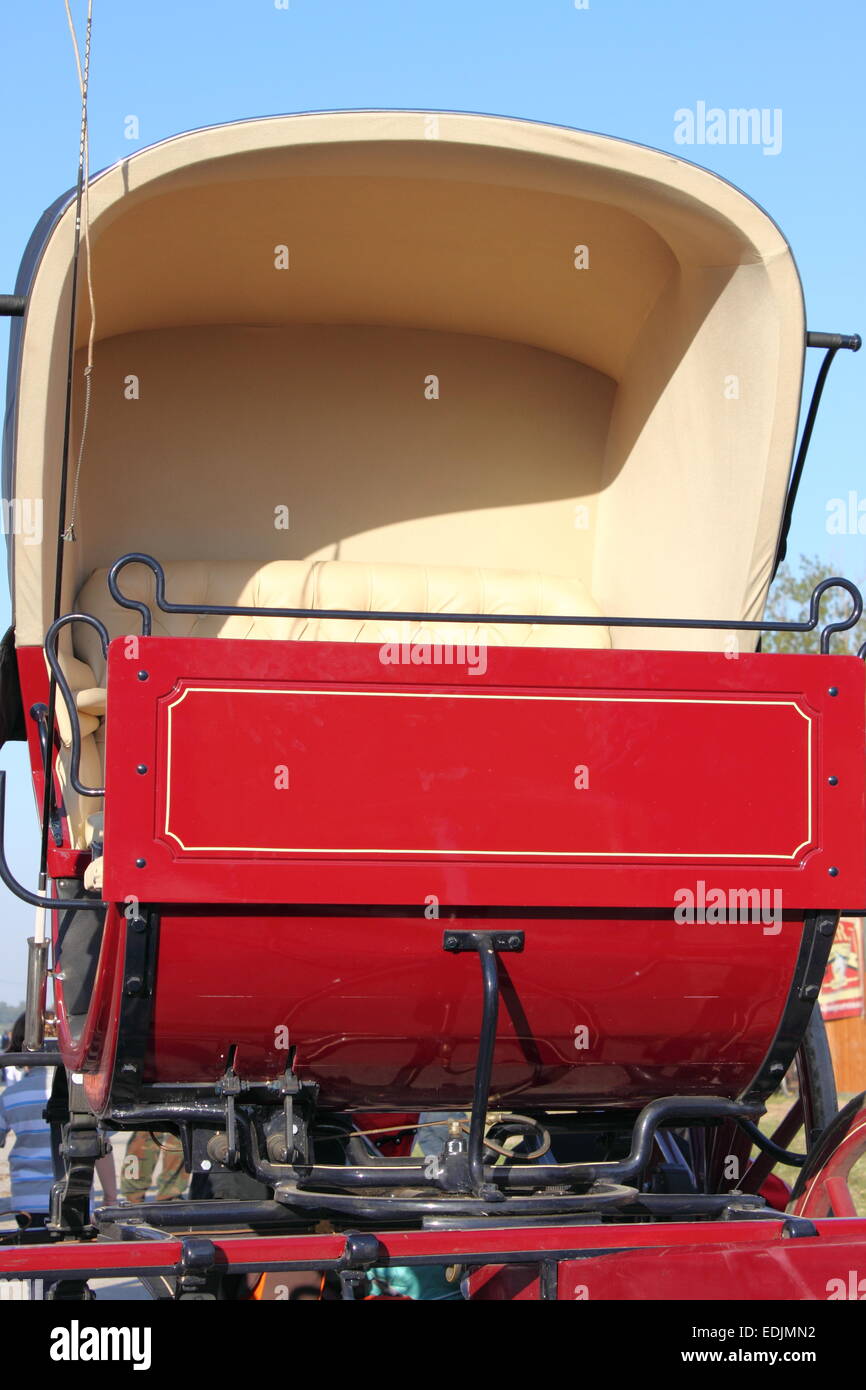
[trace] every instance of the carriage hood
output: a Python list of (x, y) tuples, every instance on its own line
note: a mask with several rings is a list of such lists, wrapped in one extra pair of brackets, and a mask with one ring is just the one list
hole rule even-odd
[[(164, 560), (324, 558), (526, 569), (580, 581), (608, 615), (760, 618), (771, 576), (798, 420), (805, 336), (801, 287), (790, 249), (772, 219), (729, 183), (681, 159), (617, 139), (518, 120), (448, 113), (363, 111), (274, 117), (197, 130), (140, 151), (92, 179), (90, 207), (96, 322), (95, 373), (76, 511), (76, 540), (66, 551), (65, 602), (69, 606), (88, 576), (126, 550), (144, 549)], [(26, 253), (17, 290), (27, 296), (26, 316), (13, 325), (4, 462), (5, 496), (43, 506), (44, 534), (11, 536), (11, 571), (18, 645), (40, 643), (50, 617), (63, 421), (74, 208), (68, 195), (45, 214)], [(80, 279), (69, 506), (80, 434), (89, 308)], [(651, 645), (718, 644), (711, 634), (653, 634)], [(643, 646), (642, 634), (624, 631), (614, 644)], [(292, 521), (281, 529), (272, 519), (281, 506)]]

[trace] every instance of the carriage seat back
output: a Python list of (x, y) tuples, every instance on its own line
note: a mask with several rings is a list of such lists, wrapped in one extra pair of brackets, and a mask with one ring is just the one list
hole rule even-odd
[[(600, 611), (580, 581), (534, 572), (466, 567), (308, 560), (278, 561), (172, 562), (165, 566), (166, 598), (173, 603), (259, 609), (306, 608), (430, 613), (429, 622), (273, 616), (265, 611), (255, 615), (172, 614), (156, 609), (154, 575), (143, 565), (128, 566), (119, 577), (123, 593), (151, 605), (154, 636), (292, 641), (328, 641), (378, 643), (440, 643), (575, 648), (611, 647), (608, 628), (497, 623), (497, 614), (597, 616)], [(79, 624), (73, 635), (73, 651), (61, 657), (77, 701), (82, 731), (82, 780), (89, 785), (101, 785), (104, 732), (100, 721), (105, 712), (105, 662), (95, 630)], [(93, 572), (78, 594), (76, 608), (101, 619), (112, 639), (140, 632), (139, 614), (116, 605), (109, 593), (105, 568)], [(84, 848), (92, 836), (88, 818), (101, 809), (96, 798), (78, 798), (71, 786), (63, 785), (73, 842)], [(480, 613), (490, 620), (477, 624), (436, 623), (436, 613)], [(58, 725), (64, 745), (69, 748), (69, 723), (61, 703), (58, 707)]]

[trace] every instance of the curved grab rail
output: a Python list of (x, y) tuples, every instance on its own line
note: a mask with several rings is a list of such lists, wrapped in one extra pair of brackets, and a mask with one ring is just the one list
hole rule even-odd
[(33, 906), (46, 910), (67, 911), (81, 908), (92, 910), (107, 906), (106, 901), (93, 898), (79, 899), (72, 898), (66, 899), (51, 898), (39, 893), (28, 890), (13, 876), (6, 859), (5, 846), (6, 772), (0, 770), (0, 881), (19, 899)]
[[(840, 577), (832, 577), (820, 582), (813, 591), (810, 602), (810, 630), (817, 628), (821, 599), (825, 592), (832, 588), (841, 588), (847, 592), (852, 600), (852, 611), (846, 620), (826, 625), (821, 631), (821, 654), (828, 654), (831, 636), (835, 633), (849, 630), (856, 626), (863, 614), (863, 598), (858, 588), (852, 582)], [(864, 655), (862, 648), (858, 655)]]
[(122, 593), (117, 583), (117, 579), (122, 570), (132, 563), (141, 564), (151, 569), (155, 578), (155, 593), (157, 606), (164, 611), (180, 611), (172, 606), (166, 607), (165, 592), (165, 575), (161, 564), (152, 557), (143, 552), (131, 552), (117, 559), (108, 572), (108, 587), (112, 598), (120, 607), (139, 612), (142, 620), (142, 636), (150, 636), (152, 632), (152, 617), (150, 607), (142, 601), (137, 601)]
[[(845, 620), (828, 624), (821, 630), (820, 651), (827, 655), (832, 634), (852, 629), (863, 615), (863, 599), (858, 588), (849, 580), (839, 577), (828, 578), (818, 583), (811, 596), (808, 620), (800, 621), (752, 621), (740, 620), (553, 615), (389, 611), (379, 610), (262, 607), (172, 603), (165, 597), (165, 576), (163, 567), (153, 556), (140, 552), (131, 552), (115, 561), (108, 573), (108, 587), (115, 604), (141, 615), (143, 637), (152, 635), (152, 612), (149, 604), (124, 594), (118, 584), (118, 576), (129, 564), (142, 564), (152, 571), (155, 581), (155, 605), (163, 613), (185, 615), (275, 617), (370, 621), (437, 622), (491, 625), (518, 624), (553, 626), (578, 626), (805, 633), (816, 630), (819, 624), (821, 600), (828, 590), (835, 587), (845, 589), (852, 601), (852, 611)], [(857, 654), (866, 659), (865, 643)]]
[(98, 798), (105, 795), (105, 788), (92, 788), (82, 784), (80, 778), (81, 737), (79, 717), (75, 699), (61, 666), (57, 652), (57, 639), (62, 628), (74, 622), (82, 622), (93, 627), (99, 635), (104, 658), (108, 656), (109, 634), (103, 623), (92, 615), (78, 612), (62, 616), (52, 623), (45, 636), (45, 654), (54, 679), (61, 692), (69, 717), (71, 729), (71, 752), (69, 773), (72, 786), (79, 795)]

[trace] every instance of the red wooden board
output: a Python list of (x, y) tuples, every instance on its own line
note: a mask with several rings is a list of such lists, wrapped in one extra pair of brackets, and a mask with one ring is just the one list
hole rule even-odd
[(449, 903), (673, 906), (680, 890), (780, 890), (785, 911), (814, 907), (854, 909), (866, 902), (863, 662), (841, 657), (590, 651), (490, 649), (484, 674), (456, 666), (383, 665), (377, 645), (273, 643), (142, 638), (133, 660), (123, 639), (112, 644), (108, 677), (106, 883), (109, 897), (185, 901), (414, 903), (433, 895)]

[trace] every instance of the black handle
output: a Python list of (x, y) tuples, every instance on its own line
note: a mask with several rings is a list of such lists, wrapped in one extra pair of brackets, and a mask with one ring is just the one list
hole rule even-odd
[(847, 349), (855, 352), (859, 350), (862, 344), (862, 340), (859, 334), (849, 335), (836, 333), (806, 332), (806, 347), (833, 349)]

